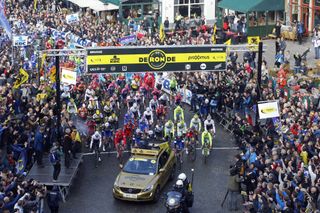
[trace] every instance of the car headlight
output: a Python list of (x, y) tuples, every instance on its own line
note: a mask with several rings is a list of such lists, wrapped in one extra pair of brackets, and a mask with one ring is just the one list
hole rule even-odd
[(153, 189), (153, 185), (150, 185), (146, 187), (143, 191), (144, 192), (148, 192), (152, 190)]

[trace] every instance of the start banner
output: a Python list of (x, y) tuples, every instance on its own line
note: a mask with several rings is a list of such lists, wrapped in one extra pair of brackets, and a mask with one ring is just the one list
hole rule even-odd
[(122, 73), (131, 72), (162, 71), (172, 72), (177, 71), (181, 72), (186, 71), (224, 71), (226, 68), (226, 45), (216, 45), (214, 46), (171, 46), (161, 47), (157, 46), (151, 47), (124, 47), (87, 49), (87, 67), (88, 73)]

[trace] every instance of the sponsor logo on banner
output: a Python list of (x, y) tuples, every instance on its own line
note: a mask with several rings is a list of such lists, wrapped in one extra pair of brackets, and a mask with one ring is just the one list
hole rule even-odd
[(202, 63), (200, 66), (201, 71), (202, 70), (205, 70), (207, 66), (205, 65), (207, 64)]
[(111, 60), (110, 58), (110, 63), (120, 63), (120, 58), (118, 58), (115, 54)]
[(185, 67), (186, 70), (190, 70), (191, 69), (191, 65), (190, 64), (186, 64)]
[(16, 46), (27, 46), (28, 44), (28, 36), (14, 36), (13, 39), (13, 45)]
[(77, 77), (77, 73), (74, 71), (68, 69), (62, 68), (61, 77), (61, 81), (62, 83), (76, 85)]
[[(190, 90), (186, 89), (183, 89), (179, 90), (179, 91), (182, 97), (182, 102), (186, 103), (190, 105), (191, 105), (191, 101), (192, 93)], [(166, 78), (165, 78), (162, 85), (162, 90), (167, 93), (170, 94), (170, 80)]]
[(71, 24), (79, 22), (79, 14), (77, 13), (73, 14), (71, 14), (66, 16), (66, 22), (69, 24)]
[(258, 46), (260, 41), (260, 37), (258, 36), (248, 36), (248, 45), (250, 50), (254, 51), (258, 51)]
[(279, 106), (277, 101), (269, 101), (271, 102), (259, 103), (258, 104), (259, 118), (262, 119), (273, 118), (278, 117), (280, 116), (279, 111)]

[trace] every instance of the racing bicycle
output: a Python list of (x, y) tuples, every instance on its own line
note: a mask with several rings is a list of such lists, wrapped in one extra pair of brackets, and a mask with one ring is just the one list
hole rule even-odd
[(209, 156), (210, 150), (210, 145), (208, 140), (205, 140), (204, 145), (202, 147), (202, 152), (204, 163), (205, 164), (206, 164), (208, 156)]

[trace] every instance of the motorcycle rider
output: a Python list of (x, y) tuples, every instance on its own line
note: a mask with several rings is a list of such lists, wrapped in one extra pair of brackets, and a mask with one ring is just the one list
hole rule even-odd
[(90, 148), (91, 150), (95, 150), (97, 147), (98, 157), (99, 155), (98, 159), (99, 163), (101, 161), (100, 154), (100, 149), (102, 145), (102, 138), (101, 134), (97, 131), (94, 131), (96, 132), (92, 135), (91, 139)]
[(206, 131), (210, 131), (215, 137), (216, 133), (215, 124), (213, 118), (212, 120), (211, 115), (208, 115), (207, 119), (204, 121), (204, 128)]
[(188, 212), (188, 209), (186, 199), (186, 190), (184, 186), (183, 181), (179, 179), (180, 180), (177, 180), (173, 188), (173, 192), (174, 191), (181, 193), (182, 196), (181, 201), (181, 205), (184, 211), (182, 212)]
[(204, 154), (203, 150), (205, 143), (209, 143), (209, 155), (210, 153), (210, 149), (212, 149), (212, 137), (210, 132), (206, 130), (202, 133), (202, 139), (201, 143), (202, 147), (201, 146), (202, 150), (202, 154)]
[(183, 182), (183, 186), (184, 185), (186, 190), (190, 192), (192, 191), (192, 187), (190, 182), (187, 178), (187, 177), (185, 173), (181, 173), (179, 174), (177, 179), (180, 180), (184, 181)]

